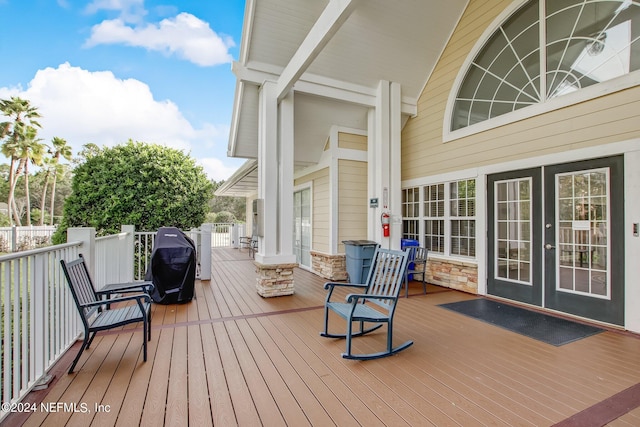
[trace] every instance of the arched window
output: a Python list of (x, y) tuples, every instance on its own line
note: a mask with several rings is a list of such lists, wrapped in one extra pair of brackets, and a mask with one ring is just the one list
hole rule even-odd
[[(594, 85), (620, 78), (640, 69), (640, 1), (622, 0), (537, 0), (526, 2), (513, 13), (489, 36), (460, 76), (456, 97), (449, 100), (449, 131), (454, 132), (517, 111), (523, 113), (521, 118), (542, 111), (527, 107), (555, 102), (555, 108), (585, 99), (570, 95)], [(626, 87), (638, 84), (638, 78), (625, 82)], [(623, 85), (617, 84), (609, 90), (619, 90)], [(601, 95), (608, 90), (605, 86), (597, 92)]]

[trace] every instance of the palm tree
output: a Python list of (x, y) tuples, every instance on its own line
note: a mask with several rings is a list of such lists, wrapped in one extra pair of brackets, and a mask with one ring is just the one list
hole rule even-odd
[[(50, 220), (50, 225), (53, 225), (54, 219), (54, 209), (56, 186), (57, 179), (60, 173), (59, 162), (61, 156), (67, 160), (71, 160), (72, 154), (72, 150), (65, 139), (57, 137), (52, 138), (53, 148), (49, 150), (52, 157), (53, 172), (54, 171), (51, 193), (50, 212), (51, 217)], [(47, 174), (47, 180), (45, 180), (45, 194), (46, 192), (46, 186), (48, 178)], [(44, 217), (44, 205), (43, 203), (42, 211)], [(44, 200), (44, 194), (43, 196), (43, 202)]]
[(44, 145), (40, 142), (43, 139), (37, 138), (37, 129), (31, 126), (26, 126), (18, 150), (18, 154), (19, 160), (22, 166), (18, 166), (17, 170), (22, 170), (24, 177), (26, 204), (26, 224), (27, 226), (31, 225), (31, 212), (29, 186), (29, 173), (28, 169), (29, 163), (40, 166), (42, 162), (44, 151)]
[(25, 126), (37, 127), (41, 127), (37, 119), (41, 117), (36, 108), (31, 106), (28, 100), (25, 100), (18, 97), (12, 97), (8, 100), (0, 100), (0, 110), (9, 120), (0, 123), (0, 139), (6, 139), (2, 145), (1, 150), (6, 157), (10, 159), (9, 184), (8, 207), (10, 219), (12, 216), (12, 210), (16, 225), (21, 223), (17, 210), (15, 208), (14, 191), (20, 171), (21, 163), (18, 155), (20, 143), (20, 139), (26, 134)]
[[(51, 173), (54, 172), (55, 174), (55, 166), (53, 158), (47, 157), (43, 157), (43, 168), (45, 175), (42, 191), (41, 201), (40, 202), (40, 210), (41, 212), (39, 226), (45, 225), (44, 224), (46, 197)], [(48, 148), (48, 153), (51, 154), (51, 150), (52, 149)]]

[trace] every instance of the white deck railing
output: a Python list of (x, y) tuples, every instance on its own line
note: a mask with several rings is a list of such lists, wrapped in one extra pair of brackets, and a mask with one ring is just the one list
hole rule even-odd
[(0, 227), (0, 252), (15, 252), (33, 249), (51, 244), (51, 238), (56, 229), (56, 226), (13, 226), (11, 227)]
[(60, 266), (60, 259), (77, 259), (80, 243), (76, 242), (0, 256), (0, 326), (2, 333), (0, 381), (1, 381), (0, 398), (2, 403), (1, 420), (7, 413), (5, 404), (19, 401), (28, 392), (44, 377), (48, 370), (74, 342), (78, 336), (80, 321), (70, 292)]
[[(2, 404), (0, 421), (8, 414), (8, 410), (46, 377), (48, 371), (82, 333), (82, 326), (70, 291), (60, 265), (60, 260), (74, 260), (82, 253), (97, 290), (109, 283), (142, 280), (152, 251), (155, 233), (135, 232), (133, 226), (123, 226), (120, 234), (96, 238), (94, 228), (69, 228), (67, 234), (69, 243), (0, 256), (0, 328), (2, 339), (0, 347), (0, 400)], [(197, 245), (200, 279), (209, 281), (211, 273), (212, 224), (204, 224), (198, 229), (187, 232)]]

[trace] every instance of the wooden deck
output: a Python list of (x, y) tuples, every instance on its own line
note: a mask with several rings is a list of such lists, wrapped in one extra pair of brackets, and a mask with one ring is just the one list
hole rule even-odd
[[(142, 362), (141, 330), (136, 328), (124, 333), (102, 333), (80, 360), (74, 375), (65, 374), (77, 348), (73, 348), (55, 368), (56, 378), (48, 390), (30, 393), (28, 400), (38, 405), (32, 414), (16, 414), (3, 421), (2, 426), (180, 426), (329, 426), (432, 426), (512, 426), (591, 425), (636, 426), (640, 423), (640, 348), (638, 336), (610, 330), (557, 348), (443, 309), (438, 304), (468, 299), (474, 296), (430, 285), (426, 296), (417, 282), (412, 286), (410, 298), (401, 300), (396, 314), (394, 342), (414, 339), (415, 345), (393, 357), (364, 362), (341, 359), (344, 341), (319, 337), (322, 326), (323, 279), (300, 269), (295, 272), (296, 293), (292, 296), (264, 299), (256, 294), (254, 267), (246, 251), (214, 250), (213, 280), (196, 283), (196, 299), (186, 305), (154, 306), (152, 338), (147, 363)], [(376, 333), (370, 337), (357, 339), (354, 350), (384, 347), (385, 333)]]

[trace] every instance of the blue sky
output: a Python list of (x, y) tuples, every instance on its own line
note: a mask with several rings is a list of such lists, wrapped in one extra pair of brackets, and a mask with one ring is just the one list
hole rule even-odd
[(3, 59), (0, 68), (0, 99), (18, 96), (29, 100), (42, 115), (39, 137), (46, 143), (56, 136), (66, 139), (76, 152), (86, 143), (110, 146), (132, 140), (157, 143), (180, 149), (194, 157), (212, 179), (225, 180), (243, 163), (243, 159), (228, 159), (226, 153), (236, 79), (231, 71), (231, 61), (238, 59), (245, 0), (91, 0), (0, 0), (0, 54)]

